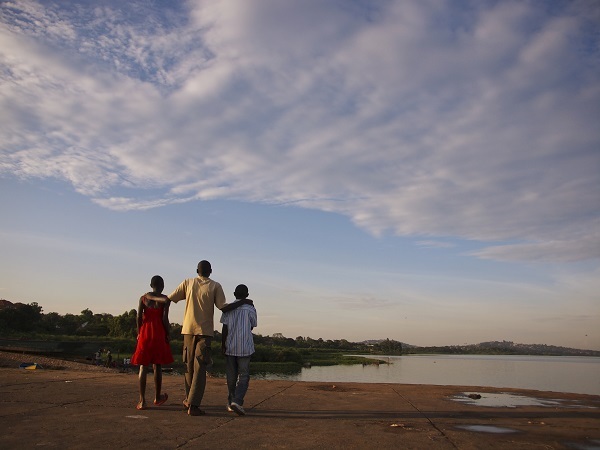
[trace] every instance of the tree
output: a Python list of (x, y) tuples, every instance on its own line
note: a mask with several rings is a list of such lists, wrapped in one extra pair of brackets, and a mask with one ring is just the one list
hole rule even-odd
[(402, 346), (401, 342), (393, 340), (386, 338), (386, 339), (374, 345), (374, 349), (378, 352), (386, 354), (400, 354), (402, 351)]
[(80, 321), (79, 317), (72, 314), (67, 313), (61, 318), (59, 332), (60, 334), (71, 335), (75, 334), (80, 325)]
[(80, 312), (80, 317), (82, 324), (84, 323), (93, 321), (94, 315), (94, 313), (88, 308), (87, 308)]
[(35, 302), (29, 304), (17, 303), (9, 307), (3, 308), (0, 312), (0, 324), (2, 329), (8, 331), (21, 331), (28, 332), (36, 330), (40, 328), (42, 317), (42, 308)]
[(120, 315), (112, 318), (109, 324), (109, 336), (116, 337), (135, 337), (137, 334), (137, 312), (135, 309), (131, 309), (131, 310)]
[(45, 333), (46, 332), (50, 334), (54, 334), (58, 332), (61, 328), (61, 324), (62, 318), (57, 312), (52, 312), (47, 314), (43, 315), (41, 322), (41, 327)]
[[(177, 338), (181, 339), (182, 325), (177, 323), (171, 323), (170, 326), (170, 333), (171, 337), (175, 339)], [(219, 336), (218, 340), (220, 343), (220, 334), (216, 329), (215, 331), (215, 341), (217, 341), (216, 337), (218, 332)]]

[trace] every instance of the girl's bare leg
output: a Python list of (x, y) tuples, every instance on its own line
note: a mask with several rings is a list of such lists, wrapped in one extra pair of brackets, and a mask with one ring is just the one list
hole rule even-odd
[(157, 365), (153, 365), (154, 374), (155, 392), (155, 402), (159, 402), (161, 400), (162, 378), (162, 366), (159, 364), (155, 364)]
[(138, 405), (141, 409), (146, 407), (145, 396), (146, 385), (147, 373), (147, 367), (142, 365), (140, 365), (139, 376), (139, 389), (140, 399)]

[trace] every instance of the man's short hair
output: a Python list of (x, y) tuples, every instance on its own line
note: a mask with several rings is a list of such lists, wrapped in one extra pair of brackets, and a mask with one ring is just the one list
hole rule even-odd
[(211, 265), (207, 260), (203, 260), (198, 263), (197, 269), (197, 273), (202, 276), (207, 277), (212, 273), (212, 270)]

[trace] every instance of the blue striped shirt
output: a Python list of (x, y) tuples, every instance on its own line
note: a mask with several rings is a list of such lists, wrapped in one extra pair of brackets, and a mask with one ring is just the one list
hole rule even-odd
[(257, 316), (256, 309), (250, 305), (242, 305), (236, 309), (222, 314), (220, 322), (228, 327), (228, 333), (226, 343), (226, 355), (233, 356), (251, 356), (255, 351), (251, 329), (257, 326)]

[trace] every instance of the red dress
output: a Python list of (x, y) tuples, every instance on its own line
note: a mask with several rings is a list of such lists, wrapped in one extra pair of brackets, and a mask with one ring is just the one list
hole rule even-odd
[[(169, 343), (166, 340), (166, 332), (163, 323), (163, 317), (164, 305), (157, 308), (146, 307), (143, 311), (142, 323), (137, 342), (135, 351), (131, 358), (132, 365), (169, 364), (174, 361)], [(144, 296), (143, 301), (147, 306), (147, 300)]]

